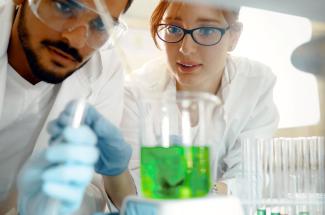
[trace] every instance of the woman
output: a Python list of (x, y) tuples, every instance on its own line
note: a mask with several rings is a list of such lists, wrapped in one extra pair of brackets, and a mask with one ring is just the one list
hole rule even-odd
[(216, 131), (215, 136), (216, 140), (212, 148), (212, 166), (214, 173), (214, 187), (218, 192), (236, 194), (235, 176), (240, 172), (240, 138), (258, 137), (263, 138), (271, 137), (277, 126), (279, 118), (276, 106), (273, 101), (273, 88), (276, 80), (269, 68), (262, 64), (245, 58), (233, 57), (228, 52), (234, 50), (242, 30), (242, 24), (238, 22), (238, 11), (231, 11), (207, 6), (161, 0), (151, 16), (151, 31), (153, 39), (158, 47), (158, 40), (162, 42), (167, 59), (159, 59), (148, 63), (132, 75), (126, 94), (125, 109), (123, 124), (124, 133), (127, 141), (135, 145), (133, 157), (131, 161), (131, 169), (136, 170), (139, 166), (139, 145), (133, 140), (137, 140), (134, 124), (139, 116), (137, 103), (140, 99), (159, 94), (174, 93), (181, 91), (202, 91), (217, 95), (223, 102), (222, 111), (213, 117), (221, 131)]

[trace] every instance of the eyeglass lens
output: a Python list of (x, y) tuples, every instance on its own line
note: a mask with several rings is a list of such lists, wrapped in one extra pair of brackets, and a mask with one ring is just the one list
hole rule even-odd
[(202, 27), (190, 30), (184, 29), (180, 27), (172, 25), (166, 25), (160, 25), (158, 28), (158, 34), (159, 38), (168, 43), (176, 43), (180, 41), (184, 38), (185, 34), (191, 34), (192, 39), (197, 43), (201, 45), (208, 45), (206, 46), (217, 44), (221, 39), (223, 35), (223, 33), (220, 29), (212, 27)]

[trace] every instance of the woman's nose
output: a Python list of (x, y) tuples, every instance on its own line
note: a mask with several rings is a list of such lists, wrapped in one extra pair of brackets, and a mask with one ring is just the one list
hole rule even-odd
[(181, 42), (181, 45), (179, 51), (185, 55), (189, 55), (196, 51), (197, 45), (196, 43), (191, 36), (192, 35), (187, 34), (187, 36), (186, 34)]

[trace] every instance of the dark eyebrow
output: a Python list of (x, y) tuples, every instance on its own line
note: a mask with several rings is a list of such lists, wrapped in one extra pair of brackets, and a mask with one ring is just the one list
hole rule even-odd
[(170, 21), (175, 21), (173, 20), (177, 21), (181, 21), (181, 18), (179, 17), (168, 17), (163, 20)]
[(204, 18), (200, 18), (195, 21), (202, 22), (210, 22), (211, 23), (212, 22), (217, 23), (221, 23), (220, 20), (214, 19)]
[(72, 0), (67, 0), (66, 2), (72, 6), (80, 10), (86, 9), (85, 8), (85, 6), (82, 6), (84, 5), (76, 1)]
[[(111, 16), (113, 23), (113, 25), (118, 25), (119, 23), (119, 19), (115, 17), (113, 17)], [(103, 21), (101, 15), (97, 15), (97, 17), (92, 20), (94, 20), (98, 19), (102, 20), (103, 23)]]
[[(220, 20), (207, 18), (200, 18), (195, 21), (200, 22), (208, 22), (213, 23), (211, 22), (216, 23), (221, 23)], [(168, 17), (163, 20), (170, 21), (181, 21), (183, 20), (179, 17)]]
[[(119, 19), (115, 17), (112, 17), (113, 21), (113, 24), (114, 26), (119, 24)], [(99, 19), (103, 22), (102, 18), (100, 18), (102, 17), (98, 15), (95, 19), (92, 20), (96, 20)]]

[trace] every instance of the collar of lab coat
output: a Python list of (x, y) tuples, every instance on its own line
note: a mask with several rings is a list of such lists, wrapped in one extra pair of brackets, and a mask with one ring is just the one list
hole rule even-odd
[(1, 3), (0, 4), (0, 15), (2, 22), (1, 20), (1, 25), (0, 44), (0, 57), (2, 58), (7, 52), (7, 48), (9, 43), (9, 39), (11, 31), (12, 22), (14, 9), (14, 5), (12, 1), (13, 0), (5, 0)]
[(0, 4), (0, 16), (1, 24), (0, 45), (0, 117), (1, 119), (2, 111), (2, 107), (4, 96), (5, 90), (5, 86), (7, 75), (7, 69), (8, 63), (7, 54), (7, 50), (9, 42), (9, 39), (11, 31), (12, 21), (14, 9), (14, 5), (12, 1), (10, 0), (2, 0)]
[[(176, 83), (175, 79), (171, 77), (169, 70), (168, 65), (165, 58), (159, 58), (151, 61), (147, 63), (142, 67), (134, 72), (134, 76), (133, 74), (130, 79), (141, 85), (141, 89), (148, 89), (148, 95), (152, 96), (154, 94), (161, 93), (176, 94)], [(226, 64), (225, 68), (223, 76), (222, 74), (221, 86), (217, 94), (223, 102), (229, 94), (231, 85), (234, 78), (236, 74), (236, 66), (232, 60), (232, 58), (229, 54)]]
[(236, 66), (233, 61), (232, 58), (233, 57), (229, 55), (227, 58), (226, 64), (223, 75), (222, 76), (221, 85), (217, 95), (221, 100), (223, 104), (223, 109), (222, 107), (223, 114), (222, 112), (223, 118), (227, 125), (228, 117), (228, 111), (227, 111), (229, 104), (228, 100), (230, 95), (231, 97), (230, 90), (233, 83), (233, 80), (236, 75), (237, 71)]
[[(61, 112), (69, 101), (81, 98), (86, 99), (90, 104), (96, 98), (96, 94), (92, 93), (97, 84), (96, 78), (102, 71), (102, 66), (100, 55), (99, 53), (95, 53), (95, 55), (80, 69), (73, 74), (62, 83), (59, 90), (53, 105), (44, 124), (44, 125), (48, 125), (50, 121), (58, 117)], [(48, 126), (43, 126), (42, 130), (36, 142), (33, 153), (37, 152), (41, 150), (46, 147), (49, 139), (49, 136), (46, 130)], [(95, 75), (91, 76), (92, 73), (95, 73)]]
[(218, 92), (217, 91), (217, 95), (223, 102), (225, 99), (229, 94), (230, 85), (232, 84), (232, 80), (233, 80), (236, 74), (236, 71), (235, 66), (231, 59), (231, 58), (230, 54), (227, 59), (225, 68), (224, 69), (224, 74), (223, 72), (220, 88)]

